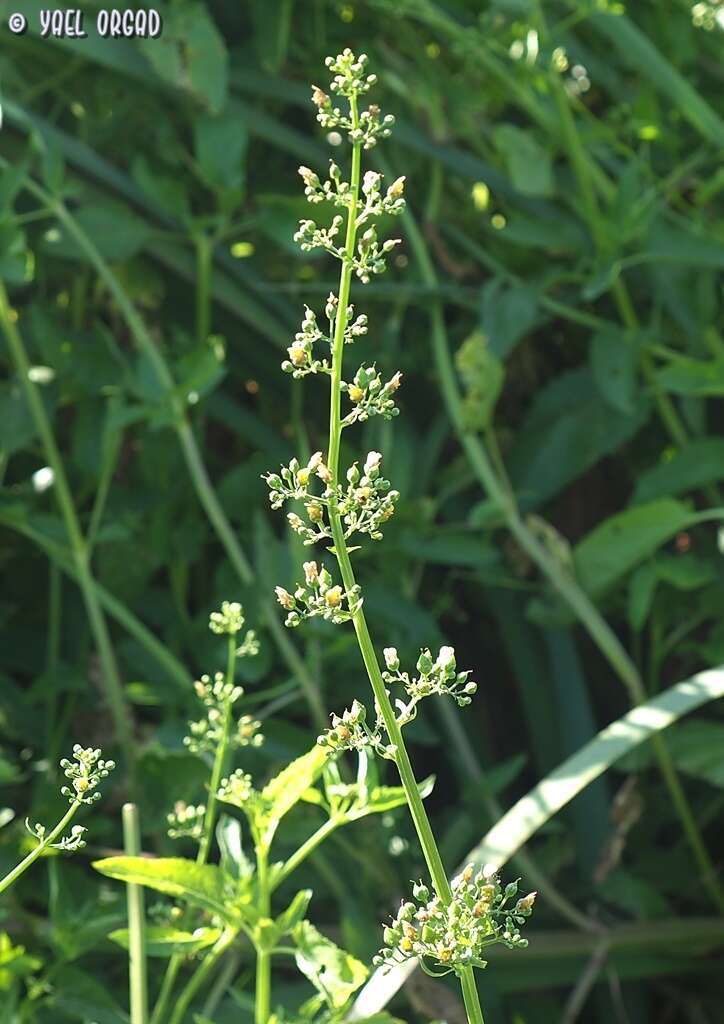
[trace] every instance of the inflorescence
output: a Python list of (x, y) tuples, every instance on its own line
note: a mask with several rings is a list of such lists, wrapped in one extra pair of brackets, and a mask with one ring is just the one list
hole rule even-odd
[[(518, 880), (503, 887), (495, 869), (488, 867), (476, 872), (474, 865), (470, 864), (452, 882), (452, 899), (447, 905), (421, 881), (413, 886), (413, 901), (403, 901), (396, 916), (383, 932), (385, 945), (374, 960), (374, 964), (388, 968), (417, 956), (426, 972), (437, 975), (457, 971), (469, 966), (486, 967), (482, 956), (486, 948), (499, 942), (511, 949), (526, 947), (528, 941), (521, 935), (520, 928), (531, 913), (537, 894), (533, 892), (518, 899)], [(430, 970), (430, 963), (439, 970)]]

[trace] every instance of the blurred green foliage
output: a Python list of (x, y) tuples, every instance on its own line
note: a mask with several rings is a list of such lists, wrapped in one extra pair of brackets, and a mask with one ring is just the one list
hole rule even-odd
[[(358, 654), (348, 631), (314, 625), (288, 638), (270, 602), (274, 584), (292, 585), (298, 542), (268, 517), (261, 471), (315, 450), (325, 430), (325, 402), (277, 370), (307, 303), (318, 306), (334, 286), (329, 265), (299, 253), (290, 237), (307, 210), (294, 170), (300, 161), (322, 168), (337, 140), (317, 132), (308, 90), (327, 54), (351, 45), (372, 55), (385, 109), (398, 115), (396, 136), (371, 157), (387, 175), (406, 174), (411, 215), (390, 274), (360, 292), (371, 326), (359, 356), (405, 378), (396, 425), (367, 423), (363, 445), (380, 450), (402, 501), (379, 552), (366, 554), (360, 568), (373, 634), (409, 655), (450, 640), (482, 685), (464, 720), (442, 706), (410, 727), (419, 765), (438, 777), (428, 801), (447, 862), (454, 867), (510, 803), (629, 706), (638, 684), (649, 697), (689, 674), (724, 662), (724, 593), (719, 527), (724, 479), (722, 289), (724, 258), (721, 86), (721, 5), (593, 0), (296, 0), (168, 3), (160, 40), (40, 39), (36, 0), (23, 4), (30, 31), (14, 38), (4, 26), (14, 4), (1, 0), (0, 269), (65, 469), (79, 522), (92, 543), (91, 590), (103, 610), (131, 723), (146, 850), (169, 854), (164, 817), (175, 799), (197, 800), (203, 774), (181, 745), (193, 678), (215, 660), (207, 613), (224, 598), (241, 601), (262, 638), (262, 654), (240, 672), (250, 710), (264, 718), (268, 745), (249, 756), (262, 775), (304, 750), (328, 713), (348, 705), (364, 684)], [(595, 782), (533, 839), (527, 851), (588, 923), (608, 929), (604, 943), (542, 899), (530, 950), (482, 975), (489, 1022), (723, 1022), (719, 959), (724, 930), (647, 747)], [(16, 818), (0, 809), (0, 875), (25, 842), (21, 814), (41, 815), (53, 801), (52, 775), (61, 752), (75, 741), (110, 748), (120, 720), (84, 602), (66, 524), (41, 473), (49, 461), (6, 346), (0, 348), (0, 564), (0, 807), (24, 809)], [(85, 864), (52, 858), (0, 908), (0, 1022), (125, 1021), (125, 965), (104, 936), (125, 923), (122, 893), (99, 885)], [(317, 920), (365, 962), (378, 945), (378, 924), (422, 867), (401, 810), (327, 845), (307, 866)], [(667, 748), (717, 872), (722, 863), (722, 717), (715, 704), (669, 730)], [(452, 988), (412, 979), (392, 1009), (404, 1017), (460, 1019)], [(476, 445), (482, 446), (515, 504), (516, 521), (546, 554), (554, 575), (542, 572), (481, 478)], [(571, 579), (630, 660), (617, 666), (550, 581)], [(123, 781), (92, 817), (90, 855), (119, 848)], [(249, 1018), (244, 971), (213, 1017), (217, 1024)], [(447, 364), (457, 376), (465, 422), (456, 423), (440, 369)], [(279, 1000), (299, 1003), (293, 975)]]

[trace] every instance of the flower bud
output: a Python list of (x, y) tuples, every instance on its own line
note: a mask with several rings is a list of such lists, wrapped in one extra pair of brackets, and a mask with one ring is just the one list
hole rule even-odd
[(313, 584), (317, 582), (318, 578), (318, 567), (316, 561), (309, 561), (302, 564), (305, 575), (306, 582), (309, 584)]
[(383, 650), (383, 654), (387, 668), (391, 671), (396, 671), (400, 668), (400, 663), (397, 650), (393, 647), (388, 647)]
[(300, 485), (304, 487), (308, 484), (310, 477), (310, 472), (309, 468), (303, 467), (297, 472), (297, 479)]
[(306, 510), (311, 522), (318, 523), (322, 521), (324, 513), (323, 510), (323, 506), (316, 502), (313, 502), (306, 505)]
[(340, 607), (342, 600), (342, 587), (338, 585), (327, 590), (324, 596), (324, 600), (328, 607), (333, 608)]
[(295, 598), (283, 588), (277, 585), (275, 592), (277, 599), (281, 606), (287, 610), (292, 610), (295, 606)]
[(364, 390), (356, 385), (352, 385), (349, 389), (349, 394), (350, 398), (353, 402), (358, 403), (364, 398)]
[(538, 893), (534, 891), (517, 901), (515, 912), (521, 913), (530, 911), (533, 907)]
[(416, 666), (417, 671), (422, 675), (427, 675), (432, 671), (433, 663), (430, 652), (427, 649), (422, 651), (420, 656), (418, 659)]
[(364, 465), (364, 474), (370, 476), (378, 472), (382, 457), (381, 453), (374, 451), (368, 453), (368, 455)]
[(390, 185), (387, 191), (387, 197), (393, 199), (401, 197), (404, 194), (405, 176), (400, 176)]
[(418, 900), (422, 902), (428, 902), (430, 895), (428, 887), (421, 882), (413, 884), (413, 896)]

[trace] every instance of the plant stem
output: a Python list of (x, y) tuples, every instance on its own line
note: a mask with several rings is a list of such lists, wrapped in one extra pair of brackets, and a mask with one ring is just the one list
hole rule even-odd
[(2, 893), (18, 880), (22, 875), (63, 832), (77, 812), (81, 805), (80, 801), (73, 801), (69, 808), (54, 828), (43, 840), (39, 841), (36, 847), (0, 881), (0, 893)]
[[(271, 954), (268, 948), (257, 945), (256, 952), (255, 1020), (255, 1024), (267, 1024), (271, 1010)], [(262, 918), (270, 916), (270, 891), (268, 879), (268, 852), (265, 846), (260, 842), (256, 848), (257, 870), (258, 912)]]
[(0, 281), (0, 322), (36, 428), (41, 439), (47, 461), (54, 474), (53, 488), (71, 548), (73, 561), (91, 629), (101, 662), (103, 685), (113, 719), (116, 735), (125, 757), (130, 781), (133, 781), (134, 752), (131, 721), (105, 618), (95, 588), (86, 541), (83, 536), (64, 466), (39, 389), (29, 376), (30, 365), (21, 336), (16, 326), (4, 285)]
[[(361, 145), (354, 142), (353, 147), (344, 254), (340, 276), (337, 314), (332, 349), (332, 365), (330, 399), (328, 467), (331, 474), (328, 513), (335, 553), (346, 592), (357, 586), (344, 535), (344, 529), (335, 498), (338, 484), (341, 431), (341, 386), (345, 333), (356, 237), (360, 181)], [(447, 906), (452, 898), (450, 884), (427, 816), (400, 728), (383, 680), (364, 613), (359, 607), (352, 619), (363, 661), (391, 743), (395, 749), (394, 758), (406, 796), (408, 806), (436, 892), (442, 903)], [(472, 967), (462, 969), (460, 976), (469, 1024), (484, 1024)], [(353, 95), (350, 99), (350, 111), (353, 129), (359, 125), (356, 99)], [(256, 1024), (266, 1024), (258, 1019)]]
[(194, 238), (196, 257), (196, 339), (198, 344), (204, 344), (209, 336), (211, 321), (211, 268), (212, 246), (211, 239), (202, 231)]
[[(148, 1017), (147, 971), (145, 925), (145, 907), (143, 886), (132, 883), (127, 883), (127, 896), (129, 944), (128, 944), (130, 1011), (130, 1024), (146, 1024)], [(129, 856), (139, 856), (141, 851), (141, 842), (139, 814), (137, 805), (128, 802), (122, 809), (124, 851)]]
[[(209, 790), (204, 821), (204, 829), (196, 860), (196, 864), (205, 864), (208, 859), (213, 838), (217, 804), (217, 795), (226, 762), (232, 716), (232, 705), (227, 703), (222, 726), (222, 735), (216, 749), (209, 785)], [(153, 1011), (151, 1024), (159, 1024), (166, 1016), (174, 985), (184, 958), (180, 953), (170, 958)], [(236, 635), (229, 635), (228, 640), (226, 682), (232, 683), (235, 676), (236, 654)], [(184, 915), (184, 923), (188, 923), (190, 916), (188, 912)], [(211, 953), (205, 957), (204, 962), (209, 959)]]
[[(197, 864), (205, 864), (209, 854), (213, 837), (217, 803), (217, 794), (224, 771), (228, 750), (230, 729), (232, 718), (232, 706), (229, 702), (225, 708), (222, 729), (222, 735), (216, 750), (209, 787), (209, 791), (204, 822), (204, 832), (197, 856)], [(236, 636), (231, 634), (228, 638), (228, 655), (226, 679), (227, 684), (232, 684), (235, 676), (236, 652)]]
[(274, 883), (274, 888), (278, 887), (281, 883), (295, 871), (299, 866), (317, 847), (345, 821), (342, 817), (331, 817), (310, 835), (284, 863)]
[(226, 929), (189, 979), (176, 1001), (173, 1012), (169, 1020), (169, 1024), (182, 1024), (186, 1012), (192, 1000), (209, 976), (223, 955), (236, 939), (238, 932), (234, 929)]

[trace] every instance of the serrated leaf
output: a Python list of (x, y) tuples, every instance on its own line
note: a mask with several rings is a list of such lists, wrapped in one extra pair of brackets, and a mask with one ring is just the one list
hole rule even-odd
[(103, 875), (127, 883), (135, 883), (183, 900), (219, 916), (230, 924), (238, 924), (240, 919), (239, 905), (236, 899), (236, 886), (218, 867), (211, 865), (202, 865), (183, 858), (155, 858), (116, 856), (93, 862), (92, 866)]
[[(353, 807), (349, 814), (350, 819), (354, 820), (370, 814), (386, 812), (407, 804), (404, 788), (395, 786), (377, 786), (369, 791), (369, 795), (366, 801), (358, 806)], [(431, 793), (435, 784), (435, 776), (431, 775), (418, 784), (418, 790), (423, 800)]]
[[(211, 945), (216, 942), (221, 934), (219, 929), (203, 927), (190, 932), (165, 926), (147, 926), (145, 930), (146, 948), (147, 955), (151, 957), (166, 958), (176, 955), (186, 955), (194, 953)], [(108, 938), (127, 951), (129, 947), (129, 930), (124, 928), (109, 933)]]
[(294, 930), (294, 939), (297, 949), (295, 960), (299, 971), (309, 979), (332, 1010), (338, 1010), (345, 1006), (351, 996), (364, 981), (368, 973), (366, 966), (348, 953), (338, 947), (323, 935), (309, 921), (304, 921)]
[(301, 800), (305, 792), (321, 774), (328, 755), (324, 748), (316, 744), (310, 751), (290, 763), (264, 787), (261, 796), (267, 807), (265, 816), (272, 822), (276, 824), (295, 804)]

